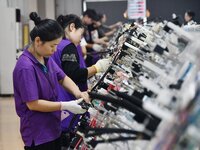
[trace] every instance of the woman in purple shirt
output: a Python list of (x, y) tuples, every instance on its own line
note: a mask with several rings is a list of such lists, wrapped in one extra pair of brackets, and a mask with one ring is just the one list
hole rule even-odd
[[(110, 60), (109, 59), (105, 59), (99, 60), (96, 64), (92, 66), (87, 68), (83, 57), (80, 45), (79, 45), (83, 34), (84, 32), (84, 26), (80, 18), (74, 14), (70, 14), (65, 16), (61, 15), (57, 18), (58, 23), (62, 26), (65, 32), (64, 36), (60, 43), (59, 43), (57, 47), (57, 51), (51, 56), (58, 65), (66, 74), (68, 76), (76, 83), (81, 91), (83, 91), (87, 90), (87, 79), (92, 76), (98, 72), (105, 72), (109, 65)], [(70, 139), (66, 139), (67, 137), (72, 138), (68, 134), (73, 131), (79, 120), (80, 115), (73, 115), (75, 114), (66, 112), (62, 112), (62, 121), (61, 125), (63, 132), (63, 138), (66, 142), (71, 140)], [(63, 89), (63, 87), (59, 86), (57, 87), (58, 91), (58, 99), (62, 101), (69, 101), (75, 98), (73, 95)], [(63, 142), (63, 146), (67, 146), (70, 144)], [(65, 135), (67, 135), (66, 137), (65, 139)], [(65, 115), (68, 114), (70, 115)]]
[[(35, 25), (33, 29), (30, 33), (32, 44), (24, 49), (24, 51), (17, 62), (17, 63), (13, 72), (14, 96), (15, 100), (16, 111), (20, 119), (20, 129), (21, 133), (25, 146), (25, 150), (61, 150), (60, 139), (61, 132), (60, 123), (60, 110), (67, 110), (71, 112), (76, 114), (80, 114), (85, 113), (86, 110), (82, 109), (78, 103), (83, 99), (87, 102), (89, 102), (89, 98), (87, 92), (81, 92), (74, 82), (68, 77), (64, 73), (51, 58), (47, 58), (55, 52), (58, 44), (61, 40), (63, 35), (63, 30), (59, 24), (55, 20), (47, 19), (41, 20), (37, 13), (30, 13), (30, 19), (34, 21)], [(81, 99), (68, 102), (62, 102), (58, 101), (57, 92), (55, 88), (59, 84), (61, 85), (77, 98), (83, 98)]]

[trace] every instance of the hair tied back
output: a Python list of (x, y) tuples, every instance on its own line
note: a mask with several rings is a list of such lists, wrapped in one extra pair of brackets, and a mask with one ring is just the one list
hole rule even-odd
[(36, 12), (31, 12), (29, 16), (31, 20), (33, 20), (36, 26), (37, 25), (41, 22), (41, 19)]

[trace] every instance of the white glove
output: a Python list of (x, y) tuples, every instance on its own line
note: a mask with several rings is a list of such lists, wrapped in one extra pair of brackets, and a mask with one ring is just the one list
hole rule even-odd
[(80, 99), (72, 101), (66, 102), (61, 102), (61, 110), (67, 110), (75, 114), (82, 114), (86, 112), (86, 110), (82, 108), (79, 104), (83, 99), (81, 97)]
[(101, 45), (97, 44), (93, 44), (92, 47), (93, 50), (97, 52), (99, 52), (104, 49), (103, 48)]
[(95, 65), (92, 65), (95, 67), (97, 71), (97, 73), (101, 72), (105, 72), (109, 66), (111, 61), (110, 59), (101, 59), (97, 61)]

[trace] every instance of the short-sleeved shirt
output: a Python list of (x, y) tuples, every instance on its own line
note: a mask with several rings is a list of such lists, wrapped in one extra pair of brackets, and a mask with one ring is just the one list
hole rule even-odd
[(40, 99), (46, 100), (54, 102), (57, 101), (57, 92), (55, 88), (59, 83), (58, 81), (64, 79), (65, 74), (57, 65), (52, 59), (45, 58), (45, 66), (39, 63), (35, 57), (26, 49), (25, 50), (18, 60), (13, 73), (14, 95), (15, 101), (16, 111), (20, 119), (20, 131), (24, 142), (26, 146), (31, 146), (33, 142), (36, 146), (47, 142), (52, 141), (59, 137), (61, 133), (60, 120), (60, 111), (50, 112), (46, 112), (32, 111), (27, 107), (26, 102), (29, 102)]
[(82, 91), (88, 89), (81, 89), (81, 86), (78, 85), (81, 83), (84, 84), (87, 84), (88, 72), (87, 68), (85, 66), (85, 62), (81, 63), (83, 62), (79, 62), (82, 60), (84, 61), (82, 55), (80, 56), (78, 52), (78, 48), (72, 43), (71, 43), (65, 47), (62, 51), (61, 58), (61, 63), (62, 69), (68, 77), (70, 77), (79, 87)]
[[(63, 39), (58, 45), (57, 48), (57, 50), (51, 57), (63, 71), (64, 71), (66, 75), (72, 79), (78, 87), (79, 87), (80, 91), (86, 91), (87, 89), (87, 79), (88, 73), (82, 54), (81, 47), (79, 46), (76, 47), (71, 41), (67, 39)], [(61, 101), (67, 101), (76, 99), (77, 98), (73, 95), (67, 92), (66, 91), (63, 87), (59, 86), (57, 88), (59, 94), (58, 99)]]
[[(76, 46), (68, 39), (65, 38), (59, 43), (57, 47), (57, 51), (52, 55), (52, 57), (59, 67), (64, 71), (66, 75), (72, 79), (78, 87), (79, 87), (80, 91), (86, 91), (87, 89), (87, 81), (88, 71), (85, 64), (82, 54), (81, 48), (80, 45)], [(68, 112), (70, 115), (66, 118), (65, 116), (67, 115), (63, 115), (64, 117), (61, 124), (62, 130), (66, 132), (73, 131), (77, 124), (80, 116), (74, 115), (73, 113), (69, 112)], [(63, 87), (59, 86), (57, 87), (58, 91), (58, 99), (61, 101), (70, 101), (75, 99), (77, 98), (73, 95), (65, 91)], [(66, 114), (66, 112), (64, 110), (62, 114)]]

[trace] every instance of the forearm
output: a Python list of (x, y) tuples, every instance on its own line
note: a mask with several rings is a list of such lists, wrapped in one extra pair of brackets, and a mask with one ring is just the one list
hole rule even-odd
[(101, 38), (103, 41), (108, 41), (110, 39), (106, 36), (105, 36)]
[(117, 22), (117, 23), (110, 25), (109, 27), (112, 29), (116, 28), (122, 24), (121, 22)]
[(119, 22), (116, 23), (109, 26), (111, 30), (112, 29), (117, 28), (119, 26)]
[(87, 103), (91, 101), (90, 100), (89, 96), (87, 92), (81, 92), (78, 87), (77, 85), (76, 87), (76, 85), (70, 78), (66, 76), (63, 81), (62, 83), (63, 87), (64, 87), (78, 99), (79, 98), (83, 98), (83, 100), (87, 102)]
[(66, 61), (62, 63), (62, 66), (63, 70), (67, 76), (73, 80), (76, 84), (81, 83), (87, 83), (88, 76), (88, 72), (87, 68), (81, 68), (79, 63), (75, 62)]
[(112, 29), (116, 28), (118, 26), (115, 24), (111, 25), (110, 24), (109, 28)]
[(32, 102), (27, 102), (26, 104), (29, 109), (33, 111), (46, 112), (51, 112), (60, 110), (61, 106), (61, 103), (59, 102), (54, 102), (40, 99), (39, 100), (31, 101)]
[(107, 40), (107, 38), (105, 37), (101, 38), (98, 38), (94, 39), (94, 42), (98, 44), (105, 44)]
[(81, 93), (78, 87), (70, 78), (66, 76), (63, 80), (62, 82), (62, 86), (69, 92), (75, 96), (76, 98), (80, 98), (80, 95)]
[(105, 36), (109, 36), (113, 35), (116, 30), (112, 30), (110, 31), (105, 33)]
[(93, 46), (93, 44), (87, 43), (86, 48), (92, 48)]

